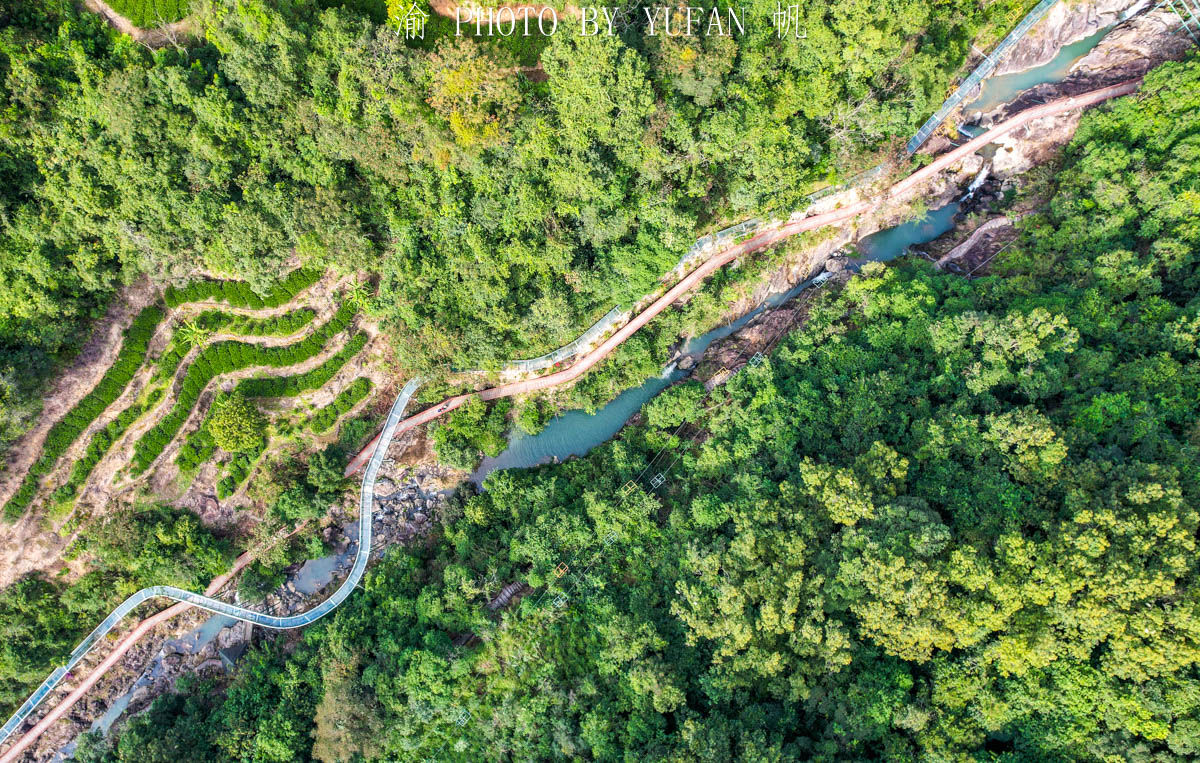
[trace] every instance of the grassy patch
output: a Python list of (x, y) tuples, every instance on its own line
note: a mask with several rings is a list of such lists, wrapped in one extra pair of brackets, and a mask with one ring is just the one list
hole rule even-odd
[(371, 380), (365, 377), (360, 377), (343, 389), (331, 403), (318, 411), (313, 417), (310, 423), (310, 430), (316, 434), (321, 434), (331, 429), (339, 418), (356, 405), (371, 392), (372, 386)]
[(147, 28), (157, 27), (160, 23), (167, 23), (179, 20), (187, 15), (191, 0), (109, 0), (110, 7), (138, 27)]
[[(234, 341), (224, 341), (208, 345), (196, 358), (185, 373), (177, 400), (171, 411), (136, 443), (132, 467), (135, 474), (144, 472), (180, 430), (207, 384), (217, 376), (253, 366), (280, 368), (297, 364), (318, 354), (333, 336), (347, 328), (354, 315), (354, 308), (345, 304), (322, 328), (295, 344), (279, 347), (266, 347)], [(278, 384), (290, 387), (296, 377), (286, 377)], [(262, 386), (274, 387), (275, 382), (262, 381)]]

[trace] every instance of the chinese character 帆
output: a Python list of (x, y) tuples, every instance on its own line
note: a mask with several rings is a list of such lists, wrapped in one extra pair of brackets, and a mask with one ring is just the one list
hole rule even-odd
[(800, 20), (800, 5), (783, 6), (777, 1), (777, 8), (773, 15), (773, 22), (777, 31), (777, 38), (782, 39), (788, 36), (789, 32), (797, 39), (805, 39), (808, 35), (802, 30)]

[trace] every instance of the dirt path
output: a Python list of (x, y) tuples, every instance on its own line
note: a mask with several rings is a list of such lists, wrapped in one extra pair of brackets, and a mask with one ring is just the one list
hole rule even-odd
[[(217, 376), (201, 392), (200, 401), (219, 388), (226, 391), (232, 388), (234, 382), (258, 376), (281, 377), (307, 373), (322, 364), (342, 349), (353, 333), (353, 329), (340, 333), (316, 355), (293, 365), (282, 367), (253, 366)], [(167, 494), (176, 474), (173, 468), (164, 471), (160, 467), (172, 461), (187, 434), (194, 430), (207, 413), (207, 406), (199, 402), (189, 412), (183, 424), (173, 438), (146, 471), (155, 493), (161, 495)], [(130, 428), (121, 447), (112, 449), (106, 457), (115, 471), (130, 462), (136, 442), (174, 407), (184, 373), (180, 372), (173, 385), (172, 393), (161, 402), (152, 416), (144, 417), (139, 426)], [(137, 475), (118, 484), (112, 484), (111, 492), (97, 499), (103, 501), (125, 493), (146, 481), (148, 477)]]
[[(0, 505), (8, 502), (41, 452), (49, 430), (94, 388), (113, 363), (123, 343), (123, 335), (137, 313), (155, 300), (157, 292), (146, 278), (117, 292), (113, 304), (76, 357), (56, 379), (44, 396), (43, 408), (35, 425), (11, 446), (0, 483)], [(21, 575), (54, 563), (66, 541), (55, 533), (46, 531), (40, 513), (28, 510), (21, 518), (5, 527), (0, 548), (0, 587), (4, 587)]]
[(96, 324), (91, 336), (76, 356), (57, 377), (43, 396), (43, 406), (35, 424), (10, 447), (0, 482), (0, 504), (7, 502), (20, 485), (29, 469), (40, 454), (49, 430), (83, 399), (98, 383), (114, 362), (122, 346), (124, 333), (138, 313), (157, 298), (157, 292), (147, 279), (142, 279), (114, 294), (112, 304), (102, 319)]
[(196, 36), (196, 29), (191, 17), (158, 26), (152, 29), (146, 29), (135, 26), (132, 22), (118, 13), (102, 0), (83, 0), (83, 4), (87, 9), (100, 15), (112, 26), (119, 31), (130, 36), (136, 41), (152, 49), (172, 45), (183, 45), (192, 42)]
[[(177, 603), (141, 621), (81, 682), (0, 757), (0, 763), (11, 763), (48, 728), (71, 709), (125, 654), (139, 640), (157, 626), (192, 608), (189, 603)], [(237, 558), (228, 572), (213, 579), (204, 591), (206, 596), (214, 596), (239, 573), (257, 558), (257, 549), (243, 553)], [(278, 539), (281, 541), (300, 531), (306, 523), (302, 524)]]
[[(451, 397), (399, 423), (398, 433), (431, 421), (477, 396), (486, 401), (523, 394), (571, 382), (585, 373), (656, 316), (715, 271), (747, 253), (771, 246), (793, 235), (846, 221), (888, 202), (904, 201), (915, 195), (923, 184), (931, 180), (940, 172), (999, 138), (1040, 118), (1082, 108), (1135, 92), (1141, 83), (1141, 78), (1058, 100), (1025, 111), (998, 125), (900, 181), (874, 200), (864, 200), (843, 208), (801, 219), (761, 233), (712, 257), (686, 276), (608, 339), (569, 368), (545, 376)], [(376, 437), (346, 467), (347, 476), (361, 469), (376, 444)]]
[[(35, 459), (40, 455), (48, 430), (91, 391), (111, 366), (123, 345), (123, 333), (138, 312), (158, 298), (158, 290), (145, 278), (118, 294), (111, 309), (97, 326), (92, 337), (74, 361), (55, 381), (37, 425), (15, 444), (0, 493), (5, 502), (17, 488)], [(58, 531), (68, 517), (49, 527), (45, 513), (32, 508), (7, 528), (0, 546), (0, 589), (33, 570), (52, 568), (73, 536), (62, 536)], [(176, 319), (213, 309), (266, 318), (309, 306), (318, 312), (312, 323), (290, 337), (235, 337), (260, 344), (286, 344), (311, 332), (333, 309), (327, 309), (332, 294), (345, 280), (326, 276), (287, 304), (255, 312), (210, 302), (192, 303), (168, 310), (151, 340), (149, 355), (158, 356), (168, 345)], [(84, 453), (91, 437), (115, 418), (142, 394), (154, 373), (153, 361), (140, 368), (122, 394), (76, 439), (43, 480), (42, 496), (66, 479), (75, 461)], [(112, 478), (122, 464), (114, 464), (110, 456), (128, 442), (129, 432), (146, 430), (146, 421), (161, 416), (163, 400), (149, 413), (142, 415), (100, 461), (79, 492), (77, 506), (87, 506), (85, 499), (104, 498), (94, 492), (94, 486)], [(182, 361), (172, 382), (172, 392), (164, 397), (171, 398), (196, 349)], [(204, 344), (217, 340), (211, 336)]]
[[(902, 200), (910, 196), (939, 172), (998, 138), (1038, 118), (1096, 104), (1112, 98), (1133, 93), (1142, 82), (1138, 79), (1046, 104), (1023, 113), (1001, 124), (901, 181), (873, 201), (861, 201), (841, 209), (795, 221), (764, 232), (712, 258), (694, 270), (611, 337), (570, 368), (547, 376), (500, 386), (477, 393), (455, 396), (400, 423), (396, 432), (411, 429), (461, 405), (476, 394), (485, 401), (555, 386), (574, 380), (608, 355), (626, 339), (714, 271), (744, 254), (776, 243), (792, 235), (848, 220), (885, 202)], [(43, 731), (65, 714), (134, 643), (155, 626), (186, 610), (189, 605), (177, 604), (143, 621), (64, 699), (0, 757), (0, 763), (9, 763), (34, 742)], [(211, 597), (230, 579), (251, 562), (253, 557), (248, 552), (240, 557), (230, 572), (215, 579), (205, 591)], [(363, 452), (369, 456), (375, 445), (374, 439)], [(347, 474), (358, 470), (348, 467)]]
[[(207, 310), (218, 310), (261, 318), (275, 317), (307, 307), (315, 311), (314, 319), (294, 334), (247, 336), (223, 332), (215, 333), (189, 349), (176, 368), (167, 392), (155, 407), (140, 416), (118, 439), (95, 466), (79, 492), (76, 506), (94, 505), (107, 501), (111, 494), (100, 486), (111, 486), (117, 473), (129, 460), (134, 442), (171, 409), (189, 367), (203, 349), (219, 341), (234, 340), (265, 347), (284, 346), (301, 340), (311, 334), (334, 313), (332, 296), (344, 280), (325, 277), (284, 305), (258, 311), (242, 308), (231, 308), (220, 303), (204, 302), (188, 303), (168, 311), (156, 334), (153, 347), (156, 355), (166, 350), (180, 320), (185, 320)], [(152, 361), (143, 366), (128, 389), (71, 448), (63, 462), (69, 464), (82, 453), (92, 434), (104, 426), (141, 395), (156, 369)], [(70, 468), (60, 463), (59, 470)]]
[[(377, 327), (363, 323), (358, 327), (371, 337), (362, 350), (352, 358), (322, 387), (295, 396), (274, 401), (274, 408), (282, 412), (309, 405), (315, 410), (331, 403), (351, 382), (360, 377), (367, 377), (372, 383), (372, 392), (337, 420), (340, 421), (370, 405), (383, 389), (389, 389), (394, 374), (385, 368), (378, 358), (390, 348), (386, 340), (379, 335)], [(236, 492), (221, 501), (216, 498), (215, 485), (222, 475), (222, 470), (218, 468), (193, 479), (182, 496), (174, 501), (174, 505), (190, 508), (208, 524), (208, 518), (200, 507), (206, 504), (210, 495), (218, 510), (234, 505), (243, 499), (253, 480), (253, 474), (237, 488)], [(285, 438), (273, 438), (257, 461), (260, 469), (266, 459), (292, 440)], [(336, 434), (327, 434), (320, 437), (309, 434), (313, 444), (325, 444), (336, 440)], [(208, 406), (202, 398), (196, 410), (206, 410)], [(337, 422), (330, 432), (337, 433)], [(173, 445), (171, 451), (178, 451)]]

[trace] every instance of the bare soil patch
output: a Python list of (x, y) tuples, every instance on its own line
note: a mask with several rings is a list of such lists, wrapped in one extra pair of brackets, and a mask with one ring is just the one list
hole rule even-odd
[(83, 0), (83, 4), (87, 9), (100, 15), (112, 26), (119, 31), (130, 36), (136, 41), (152, 49), (168, 46), (180, 46), (192, 44), (199, 34), (191, 17), (149, 29), (139, 27), (117, 12), (102, 0)]

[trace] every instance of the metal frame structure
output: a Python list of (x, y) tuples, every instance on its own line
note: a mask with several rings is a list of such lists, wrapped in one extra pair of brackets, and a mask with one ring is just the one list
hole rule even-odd
[(1200, 0), (1165, 0), (1160, 6), (1164, 5), (1170, 7), (1180, 19), (1182, 28), (1188, 33), (1195, 44), (1200, 45)]
[(365, 470), (360, 497), (360, 514), (358, 528), (358, 546), (353, 566), (348, 576), (331, 596), (308, 612), (282, 617), (257, 612), (210, 597), (170, 586), (154, 586), (142, 589), (130, 596), (111, 613), (73, 650), (65, 664), (55, 669), (0, 729), (0, 743), (6, 740), (61, 681), (120, 621), (136, 608), (150, 599), (161, 597), (187, 603), (208, 611), (272, 629), (289, 629), (307, 626), (335, 609), (354, 591), (365, 572), (371, 551), (373, 506), (375, 482), (398, 424), (404, 419), (405, 410), (412, 396), (423, 381), (415, 377), (407, 383), (391, 408), (381, 436)]
[(911, 156), (934, 133), (945, 120), (965, 99), (970, 91), (978, 85), (995, 70), (998, 64), (1015, 44), (1041, 19), (1058, 0), (1041, 0), (1001, 42), (990, 54), (984, 54), (984, 61), (980, 63), (943, 104), (924, 124), (906, 146), (906, 152)]
[[(151, 598), (162, 597), (188, 603), (208, 611), (274, 629), (289, 629), (309, 625), (339, 606), (359, 584), (370, 556), (374, 483), (392, 438), (412, 395), (423, 381), (413, 378), (405, 386), (393, 405), (364, 475), (360, 500), (359, 545), (350, 575), (328, 599), (307, 612), (285, 617), (267, 615), (171, 586), (155, 586), (140, 590), (124, 601), (77, 646), (64, 665), (56, 668), (0, 729), (0, 743), (4, 742), (94, 646), (134, 609)], [(969, 91), (990, 75), (1004, 56), (1046, 13), (1059, 0), (1041, 0), (1001, 42), (961, 84), (906, 145), (907, 154), (913, 154), (961, 103)], [(573, 356), (618, 321), (621, 312), (618, 305), (570, 344), (538, 358), (516, 361), (506, 365), (505, 370), (540, 370)], [(676, 266), (675, 271), (682, 271), (695, 258), (742, 236), (748, 235), (772, 222), (752, 219), (697, 240)], [(1168, 6), (1179, 16), (1182, 25), (1194, 41), (1200, 44), (1200, 0), (1162, 0), (1157, 7)], [(830, 194), (873, 179), (885, 170), (884, 164), (858, 175), (846, 183), (821, 190), (808, 196), (810, 204)], [(714, 386), (723, 382), (730, 376), (729, 370), (723, 367), (713, 378)], [(623, 499), (638, 487), (630, 480), (619, 491)], [(652, 480), (655, 487), (666, 481), (662, 474), (656, 474)], [(565, 604), (565, 596), (555, 600), (556, 607)], [(605, 541), (606, 547), (616, 535), (610, 532)]]
[(533, 359), (511, 361), (503, 366), (503, 372), (528, 372), (542, 370), (577, 355), (580, 349), (588, 346), (597, 338), (614, 325), (619, 322), (622, 316), (622, 308), (618, 305), (613, 308), (604, 316), (573, 341), (558, 349)]

